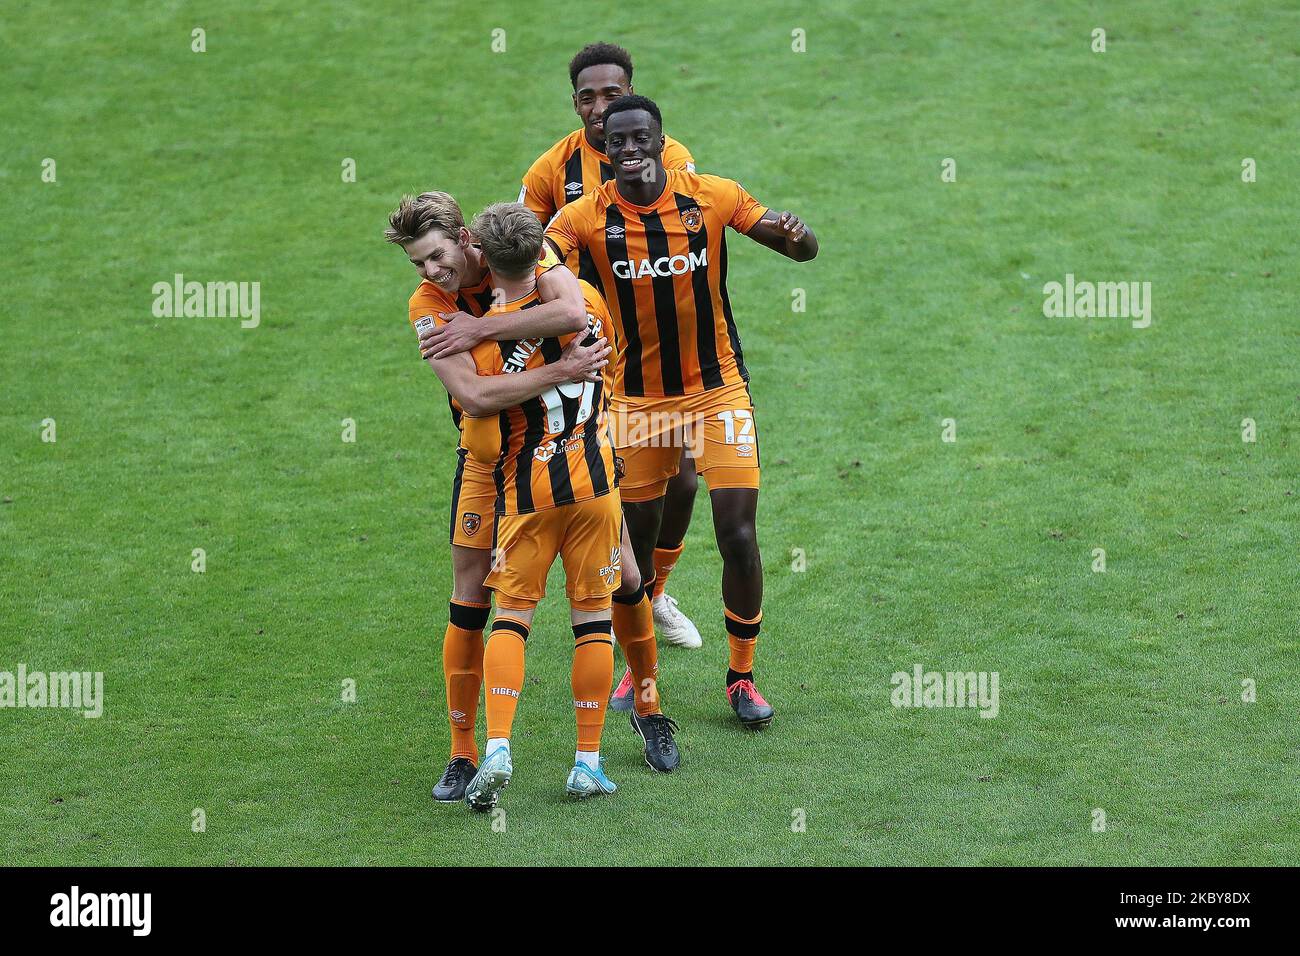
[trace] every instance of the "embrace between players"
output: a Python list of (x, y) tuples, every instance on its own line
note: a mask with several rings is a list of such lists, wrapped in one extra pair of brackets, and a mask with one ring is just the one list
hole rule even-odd
[[(696, 173), (690, 152), (663, 134), (659, 107), (632, 91), (632, 64), (626, 50), (593, 43), (570, 62), (574, 108), (585, 124), (542, 155), (527, 172), (518, 203), (490, 204), (466, 227), (455, 199), (440, 191), (405, 198), (391, 215), (385, 239), (401, 246), (423, 279), (408, 304), (422, 352), (446, 388), (460, 439), (450, 508), (454, 587), (442, 652), (452, 756), (432, 795), (487, 811), (511, 778), (510, 731), (524, 680), (524, 648), (554, 558), (563, 560), (574, 638), (572, 685), (578, 748), (565, 791), (576, 798), (615, 792), (598, 752), (607, 707), (630, 711), (650, 768), (667, 773), (679, 765), (674, 723), (660, 708), (655, 627), (679, 646), (700, 646), (699, 632), (663, 590), (689, 524), (698, 473), (708, 484), (722, 573), (723, 616), (731, 653), (724, 688), (729, 704), (745, 727), (765, 727), (774, 713), (754, 684), (753, 659), (762, 616), (762, 569), (755, 529), (759, 481), (758, 438), (741, 346), (727, 292), (727, 226), (797, 262), (817, 255), (817, 239), (797, 216), (761, 206), (735, 181)], [(488, 740), (481, 763), (474, 733), (480, 688), (484, 691)], [(612, 695), (615, 638), (623, 651), (628, 670)], [(482, 641), (493, 599), (497, 609), (486, 645)]]

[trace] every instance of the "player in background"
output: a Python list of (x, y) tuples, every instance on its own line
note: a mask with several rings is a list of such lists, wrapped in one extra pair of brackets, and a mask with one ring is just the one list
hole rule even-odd
[[(613, 168), (605, 154), (603, 112), (615, 98), (632, 92), (633, 60), (623, 47), (607, 43), (593, 43), (580, 50), (569, 63), (573, 108), (584, 124), (545, 151), (525, 173), (519, 199), (546, 225), (561, 207), (613, 179)], [(654, 624), (660, 636), (671, 644), (689, 649), (701, 646), (699, 628), (678, 608), (678, 602), (664, 590), (671, 572), (679, 560), (690, 523), (698, 486), (693, 459), (683, 453), (679, 470), (668, 485), (660, 538), (654, 551), (655, 591), (651, 596)], [(453, 324), (427, 337), (425, 342), (457, 349), (468, 349), (480, 341), (474, 323)], [(663, 160), (665, 167), (694, 171), (694, 159), (685, 146), (670, 137), (665, 137)], [(633, 709), (633, 675), (629, 667), (616, 689), (611, 705), (618, 710)], [(590, 258), (580, 251), (569, 257), (568, 265), (582, 280), (593, 281)], [(434, 354), (445, 354), (440, 348)]]
[[(549, 268), (537, 279), (542, 305), (508, 321), (480, 319), (493, 302), (487, 263), (464, 225), (462, 213), (454, 198), (444, 192), (427, 192), (415, 197), (405, 196), (389, 218), (385, 239), (402, 247), (422, 280), (409, 300), (408, 319), (417, 328), (447, 322), (446, 315), (464, 313), (469, 321), (482, 322), (491, 334), (518, 337), (565, 334), (586, 328), (586, 312), (579, 283), (567, 269)], [(459, 802), (478, 765), (475, 725), (482, 677), (483, 633), (490, 612), (489, 594), (482, 584), (490, 569), (495, 490), (490, 469), (467, 459), (463, 445), (458, 443), (456, 468), (452, 488), (450, 535), (453, 564), (453, 588), (443, 646), (443, 670), (451, 736), (449, 763), (432, 793), (441, 802)], [(559, 370), (554, 367), (542, 373), (491, 382), (491, 391), (474, 397), (474, 402), (514, 402), (542, 390)], [(563, 374), (578, 374), (592, 359), (591, 353), (577, 349), (567, 354)], [(448, 395), (453, 421), (460, 430), (463, 407)]]
[[(775, 713), (754, 684), (753, 661), (762, 615), (762, 567), (755, 529), (759, 482), (758, 438), (741, 346), (726, 287), (727, 253), (724, 231), (729, 227), (797, 262), (813, 259), (819, 250), (815, 235), (795, 214), (765, 209), (733, 180), (664, 168), (662, 120), (656, 103), (633, 94), (615, 100), (604, 113), (605, 144), (616, 178), (560, 210), (545, 234), (561, 258), (581, 249), (590, 255), (599, 287), (608, 303), (620, 341), (611, 416), (617, 454), (624, 459), (625, 475), (620, 487), (634, 552), (646, 568), (660, 532), (666, 486), (680, 459), (680, 447), (697, 444), (696, 468), (709, 487), (717, 543), (723, 560), (722, 593), (729, 648), (726, 697), (741, 723), (750, 728), (766, 727)], [(673, 424), (699, 433), (673, 435)]]
[[(565, 793), (577, 798), (614, 793), (616, 786), (607, 776), (598, 750), (613, 673), (611, 599), (621, 579), (622, 516), (607, 420), (611, 370), (605, 361), (598, 377), (559, 383), (490, 417), (477, 415), (464, 418), (464, 442), (471, 458), (492, 466), (496, 491), (496, 558), (484, 585), (495, 592), (497, 612), (484, 657), (488, 737), (484, 760), (465, 795), (472, 809), (490, 811), (513, 774), (510, 741), (516, 707), (524, 685), (525, 648), (537, 604), (544, 596), (548, 571), (558, 556), (563, 561), (575, 643), (571, 680), (577, 732), (575, 761), (566, 781)], [(586, 328), (581, 332), (508, 341), (487, 341), (447, 359), (440, 373), (452, 394), (465, 403), (488, 382), (542, 372), (561, 362), (572, 344), (605, 345), (610, 322), (605, 304), (595, 290), (583, 282)], [(477, 215), (471, 227), (487, 259), (499, 298), (488, 316), (532, 310), (538, 305), (537, 274), (544, 227), (520, 204), (497, 203)]]

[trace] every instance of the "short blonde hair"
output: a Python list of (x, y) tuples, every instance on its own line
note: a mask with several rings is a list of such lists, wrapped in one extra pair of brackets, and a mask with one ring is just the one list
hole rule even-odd
[(450, 238), (456, 238), (464, 224), (461, 208), (450, 194), (440, 191), (429, 191), (416, 196), (404, 195), (398, 206), (389, 216), (389, 226), (384, 233), (387, 243), (402, 244), (416, 240), (433, 229), (438, 229)]
[(542, 247), (544, 228), (536, 214), (521, 203), (503, 203), (490, 204), (474, 218), (469, 230), (478, 242), (493, 272), (507, 278), (515, 278), (528, 274), (537, 263)]

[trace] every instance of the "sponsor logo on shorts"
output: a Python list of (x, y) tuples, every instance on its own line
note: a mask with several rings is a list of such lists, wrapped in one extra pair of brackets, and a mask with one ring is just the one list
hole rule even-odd
[(621, 547), (614, 547), (611, 551), (609, 563), (607, 566), (601, 568), (599, 572), (601, 577), (607, 585), (613, 585), (616, 577), (621, 570)]
[(477, 513), (467, 512), (463, 514), (462, 525), (463, 530), (467, 536), (472, 536), (480, 529), (482, 522), (481, 515)]
[(737, 445), (736, 450), (739, 457), (752, 457), (753, 453), (753, 446), (748, 444)]

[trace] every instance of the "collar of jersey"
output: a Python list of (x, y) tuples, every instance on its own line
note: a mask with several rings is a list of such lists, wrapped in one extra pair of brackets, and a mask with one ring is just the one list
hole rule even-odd
[(472, 286), (462, 286), (457, 290), (457, 294), (474, 294), (483, 291), (490, 283), (491, 275), (490, 270), (485, 269), (483, 277), (480, 282)]
[(665, 168), (666, 178), (664, 188), (661, 193), (652, 204), (645, 206), (638, 205), (628, 200), (617, 190), (617, 180), (609, 180), (613, 185), (613, 197), (616, 204), (639, 213), (646, 212), (652, 212), (664, 206), (666, 201), (671, 201), (673, 190), (671, 184), (671, 174), (676, 171)]
[(489, 310), (490, 313), (497, 314), (508, 312), (518, 311), (541, 296), (538, 290), (535, 286), (534, 289), (524, 296), (504, 303), (499, 307), (494, 305)]
[(580, 143), (580, 148), (590, 152), (602, 162), (609, 163), (608, 157), (606, 153), (597, 149), (591, 145), (586, 136), (585, 127), (577, 131)]

